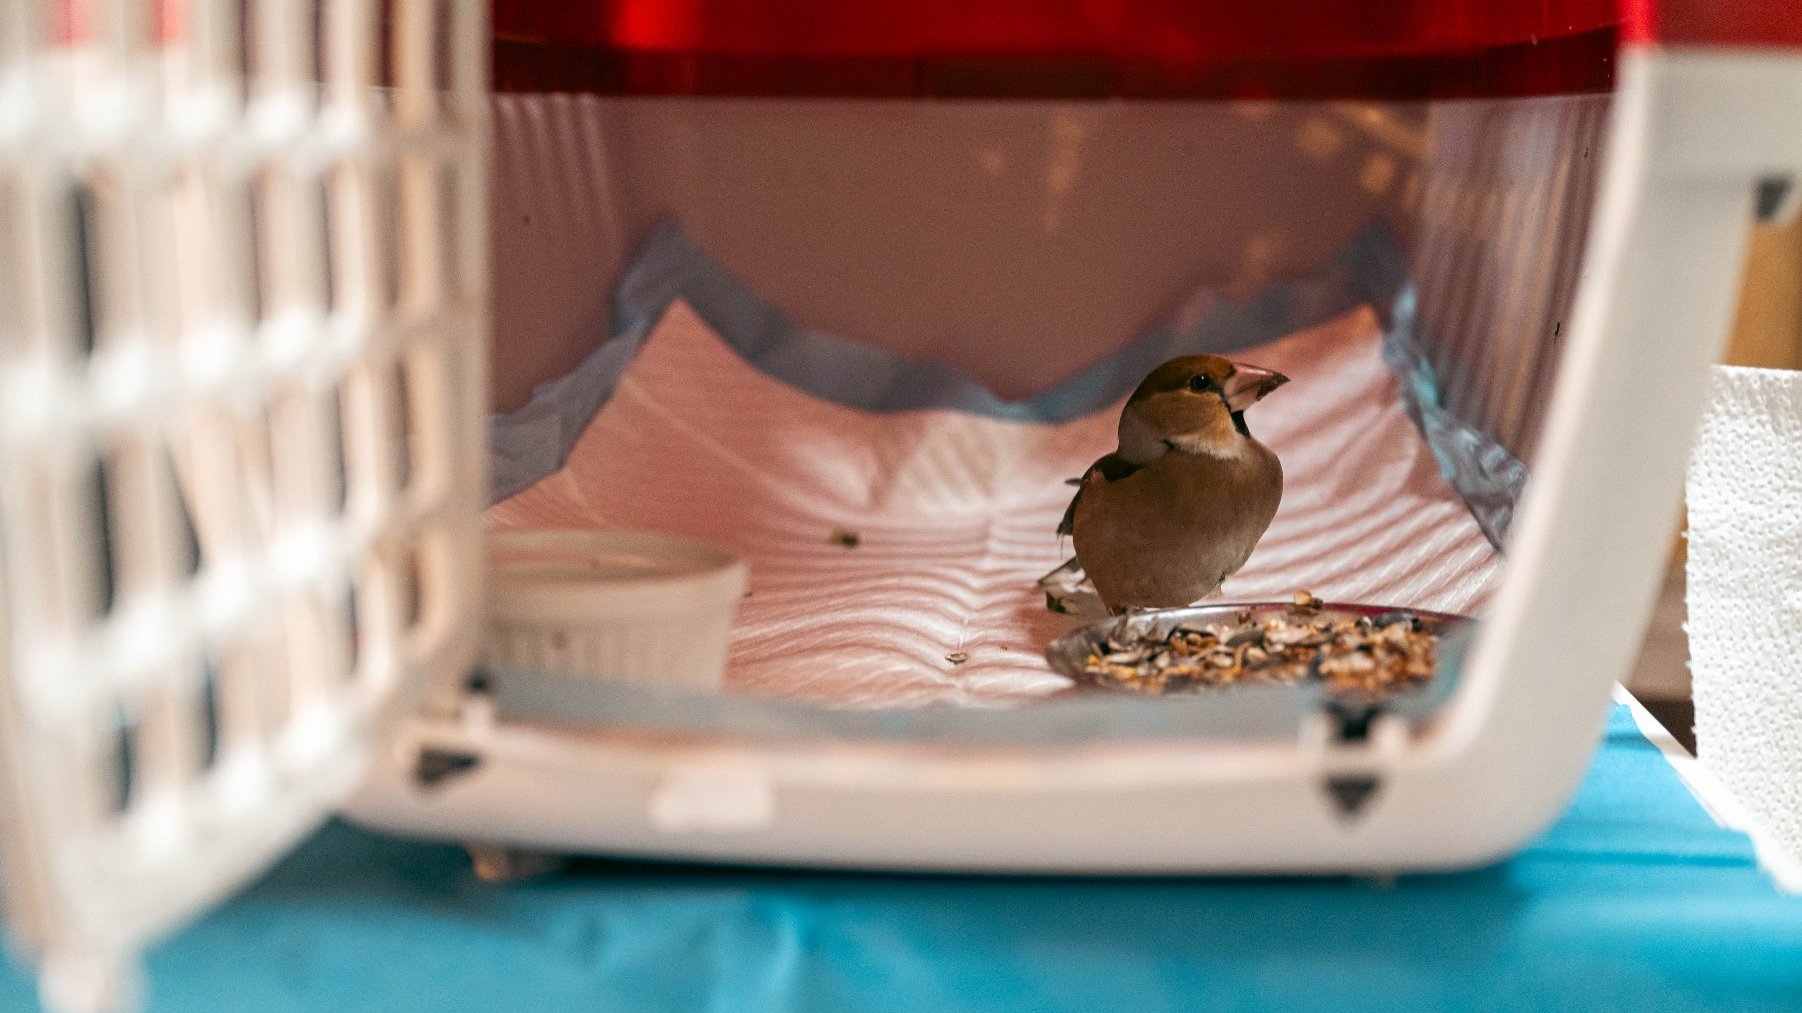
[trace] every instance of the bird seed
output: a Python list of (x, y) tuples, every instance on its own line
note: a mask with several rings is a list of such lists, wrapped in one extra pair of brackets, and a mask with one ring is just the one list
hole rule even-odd
[(1425, 686), (1434, 676), (1439, 635), (1424, 628), (1416, 617), (1403, 612), (1352, 618), (1323, 615), (1320, 601), (1302, 590), (1287, 609), (1254, 615), (1249, 610), (1238, 613), (1235, 623), (1210, 623), (1199, 629), (1180, 626), (1166, 634), (1119, 639), (1113, 634), (1088, 657), (1083, 672), (1089, 681), (1103, 688), (1152, 695), (1256, 683), (1294, 683), (1318, 679), (1332, 693), (1376, 698)]

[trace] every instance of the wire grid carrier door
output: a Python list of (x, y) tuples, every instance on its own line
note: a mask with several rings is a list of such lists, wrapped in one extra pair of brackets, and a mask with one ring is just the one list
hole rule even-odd
[(311, 827), (347, 792), (394, 718), (443, 677), (464, 671), (474, 655), (484, 489), (486, 5), (475, 0), (83, 0), (0, 0), (0, 639), (0, 786), (4, 791), (4, 865), (15, 940), (51, 958), (46, 983), (79, 1006), (143, 941), (240, 884)]

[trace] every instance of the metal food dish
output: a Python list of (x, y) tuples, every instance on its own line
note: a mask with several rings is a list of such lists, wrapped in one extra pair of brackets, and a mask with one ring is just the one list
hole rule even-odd
[[(1155, 685), (1123, 686), (1098, 677), (1090, 660), (1096, 656), (1117, 656), (1123, 645), (1146, 645), (1161, 642), (1180, 629), (1203, 630), (1211, 626), (1241, 627), (1254, 622), (1262, 626), (1279, 615), (1293, 625), (1303, 623), (1326, 627), (1367, 619), (1380, 630), (1407, 621), (1412, 629), (1435, 637), (1436, 664), (1431, 676), (1377, 694), (1385, 698), (1427, 695), (1442, 682), (1448, 656), (1461, 649), (1466, 636), (1453, 636), (1474, 627), (1468, 617), (1431, 611), (1358, 604), (1333, 604), (1311, 601), (1307, 605), (1290, 602), (1229, 603), (1139, 612), (1082, 626), (1052, 642), (1045, 654), (1053, 669), (1087, 686), (1101, 689), (1157, 695), (1234, 687), (1274, 681), (1325, 686), (1317, 657), (1302, 675), (1276, 680), (1260, 675), (1235, 676), (1224, 683), (1186, 677)], [(1293, 671), (1299, 663), (1290, 662), (1286, 667)]]

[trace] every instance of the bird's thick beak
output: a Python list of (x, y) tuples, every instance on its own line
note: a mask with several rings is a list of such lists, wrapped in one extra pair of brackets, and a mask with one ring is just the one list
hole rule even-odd
[(1286, 376), (1275, 371), (1245, 364), (1235, 363), (1233, 371), (1223, 385), (1225, 398), (1230, 409), (1237, 412), (1244, 410), (1288, 381)]

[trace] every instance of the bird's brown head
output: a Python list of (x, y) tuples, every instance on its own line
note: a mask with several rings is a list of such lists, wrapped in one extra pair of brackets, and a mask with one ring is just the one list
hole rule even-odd
[(1271, 370), (1235, 362), (1216, 355), (1191, 355), (1171, 359), (1152, 371), (1129, 398), (1120, 422), (1120, 453), (1132, 460), (1147, 461), (1170, 449), (1219, 454), (1231, 453), (1238, 439), (1250, 435), (1241, 413), (1288, 380), (1286, 376)]

